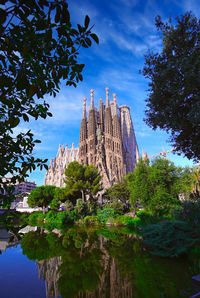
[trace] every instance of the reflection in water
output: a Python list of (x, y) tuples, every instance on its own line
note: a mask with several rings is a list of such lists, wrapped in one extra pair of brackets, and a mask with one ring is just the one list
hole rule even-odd
[(45, 281), (46, 297), (58, 297), (59, 295), (58, 287), (57, 283), (59, 278), (59, 274), (58, 269), (61, 264), (61, 257), (56, 257), (47, 260), (39, 261), (37, 262), (39, 274), (39, 279), (43, 278)]
[(21, 237), (19, 236), (18, 232), (18, 228), (13, 227), (9, 227), (7, 230), (5, 227), (0, 227), (0, 252), (3, 251), (5, 252), (7, 248), (12, 247), (17, 247), (17, 246), (20, 242)]
[(102, 228), (98, 229), (79, 227), (74, 227), (65, 231), (54, 233), (43, 230), (31, 231), (24, 235), (21, 246), (24, 254), (31, 260), (36, 260), (39, 273), (39, 279), (44, 279), (46, 284), (46, 297), (77, 297), (81, 298), (112, 297), (119, 298), (128, 297), (188, 297), (192, 293), (190, 281), (191, 277), (187, 260), (183, 259), (172, 260), (149, 256), (143, 249), (137, 236), (128, 234), (121, 229), (114, 229)]
[(63, 298), (64, 297), (92, 297), (133, 297), (133, 285), (128, 279), (128, 275), (122, 277), (117, 269), (115, 258), (109, 255), (107, 246), (111, 244), (109, 240), (100, 235), (94, 233), (91, 238), (89, 235), (84, 232), (80, 233), (69, 231), (69, 236), (60, 237), (60, 240), (65, 247), (61, 253), (61, 256), (45, 260), (37, 261), (39, 275), (39, 279), (43, 278), (45, 281), (47, 297), (59, 297), (59, 290)]

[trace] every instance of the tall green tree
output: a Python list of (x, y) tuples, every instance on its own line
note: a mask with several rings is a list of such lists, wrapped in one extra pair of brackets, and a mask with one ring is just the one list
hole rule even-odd
[(190, 13), (187, 12), (186, 14), (176, 18), (176, 23), (173, 25), (171, 21), (164, 23), (159, 16), (156, 19), (156, 26), (162, 37), (163, 43), (162, 51), (158, 53), (149, 52), (145, 57), (145, 65), (143, 69), (143, 73), (146, 78), (150, 80), (149, 85), (149, 92), (147, 100), (146, 118), (145, 122), (154, 129), (159, 128), (171, 133), (170, 141), (179, 153), (184, 153), (185, 156), (197, 162), (200, 158), (200, 68), (200, 20)]
[(140, 160), (136, 165), (134, 172), (129, 174), (127, 178), (130, 192), (130, 202), (131, 204), (134, 208), (136, 211), (136, 204), (137, 202), (141, 204), (145, 207), (149, 204), (148, 203), (151, 199), (151, 190), (148, 178), (149, 174), (149, 168), (150, 170), (149, 162), (146, 158), (145, 160), (140, 159)]
[(28, 205), (33, 208), (38, 207), (42, 207), (43, 211), (43, 214), (45, 214), (45, 208), (48, 207), (54, 198), (55, 191), (56, 187), (55, 186), (47, 185), (45, 186), (40, 186), (31, 191), (31, 192), (28, 197)]
[(136, 211), (138, 200), (137, 196), (135, 196), (135, 186), (134, 182), (135, 177), (134, 172), (131, 172), (126, 175), (127, 186), (129, 195), (129, 202), (130, 202), (133, 209), (133, 213), (134, 217), (136, 215)]
[(49, 105), (44, 99), (44, 95), (56, 96), (60, 89), (60, 82), (64, 81), (67, 86), (76, 86), (78, 82), (83, 80), (82, 73), (85, 64), (78, 63), (79, 49), (82, 47), (87, 48), (91, 46), (93, 38), (98, 44), (98, 37), (91, 31), (90, 20), (88, 16), (85, 17), (85, 21), (83, 25), (77, 25), (77, 28), (73, 27), (70, 20), (70, 15), (66, 0), (8, 0), (10, 1), (2, 0), (0, 11), (0, 149), (0, 186), (1, 190), (7, 187), (8, 182), (2, 179), (8, 174), (12, 176), (11, 183), (22, 180), (28, 176), (28, 171), (35, 170), (36, 167), (47, 167), (45, 164), (47, 160), (43, 160), (36, 158), (32, 154), (35, 144), (41, 142), (34, 139), (33, 133), (29, 130), (25, 132), (14, 133), (13, 129), (17, 127), (23, 121), (28, 122), (30, 118), (37, 120), (40, 117), (45, 118), (52, 115), (49, 111)]
[(124, 181), (116, 183), (116, 184), (111, 187), (112, 188), (107, 189), (106, 194), (112, 202), (113, 201), (120, 201), (125, 204), (127, 200), (129, 200), (130, 193), (129, 190), (128, 185), (126, 180), (124, 180)]
[(169, 211), (180, 203), (179, 199), (179, 195), (183, 193), (187, 193), (191, 188), (191, 173), (189, 176), (185, 169), (180, 167), (176, 167), (173, 163), (168, 160), (162, 158), (158, 158), (153, 160), (151, 166), (148, 160), (140, 160), (136, 166), (135, 170), (131, 178), (131, 192), (130, 201), (134, 203), (138, 200), (141, 205), (152, 213), (156, 215)]
[(83, 202), (85, 199), (86, 195), (88, 195), (90, 200), (92, 200), (93, 196), (97, 194), (97, 192), (101, 190), (100, 182), (102, 177), (98, 174), (98, 170), (92, 165), (87, 166), (80, 164), (76, 161), (74, 161), (69, 164), (65, 171), (65, 175), (66, 177), (65, 181), (66, 187), (69, 197), (70, 200), (70, 196), (71, 197), (76, 200), (76, 199), (82, 197)]

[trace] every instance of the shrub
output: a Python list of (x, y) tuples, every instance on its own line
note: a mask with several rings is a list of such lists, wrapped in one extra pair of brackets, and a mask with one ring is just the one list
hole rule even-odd
[(141, 219), (136, 217), (136, 218), (131, 217), (127, 215), (118, 215), (115, 219), (115, 221), (114, 222), (118, 224), (126, 225), (127, 227), (133, 229), (131, 228), (135, 228), (141, 225)]
[(70, 224), (74, 222), (74, 216), (73, 212), (68, 211), (58, 212), (53, 211), (49, 211), (46, 215), (45, 220), (46, 222), (55, 223)]
[(88, 208), (87, 203), (83, 202), (83, 200), (81, 199), (77, 199), (75, 209), (74, 207), (75, 213), (80, 217), (78, 218), (85, 217), (88, 213)]
[(110, 208), (114, 209), (117, 214), (121, 214), (121, 216), (124, 212), (125, 207), (123, 203), (120, 201), (116, 201), (112, 202), (109, 202), (105, 203), (103, 207), (106, 208)]
[(22, 213), (20, 217), (20, 224), (27, 223), (29, 219), (30, 214), (26, 213)]
[(57, 212), (53, 210), (51, 210), (46, 214), (45, 218), (45, 222), (56, 222), (57, 214)]
[(139, 217), (142, 221), (146, 222), (150, 222), (152, 219), (152, 214), (149, 212), (145, 210), (141, 210), (139, 211), (138, 211), (136, 215), (138, 216), (136, 217)]
[(45, 215), (40, 211), (36, 211), (38, 212), (33, 212), (33, 213), (29, 215), (28, 221), (34, 224), (34, 223), (43, 222), (45, 217)]
[(50, 206), (50, 208), (53, 210), (58, 210), (60, 206), (60, 201), (55, 198), (51, 201)]
[(97, 217), (98, 221), (103, 222), (101, 223), (105, 223), (109, 220), (107, 219), (114, 218), (115, 216), (115, 210), (112, 208), (106, 208), (102, 210), (98, 210), (97, 213)]
[(191, 249), (189, 253), (188, 258), (192, 266), (191, 265), (192, 270), (192, 274), (194, 275), (198, 275), (200, 270), (200, 244), (195, 245), (192, 249)]
[(88, 202), (87, 205), (88, 210), (89, 214), (96, 214), (98, 209), (100, 209), (100, 206), (98, 202), (96, 201), (92, 202)]
[(197, 199), (191, 200), (186, 200), (182, 202), (180, 207), (173, 210), (172, 216), (179, 220), (183, 220), (187, 222), (189, 225), (195, 229), (198, 228), (199, 230), (200, 222), (200, 200), (198, 197)]
[(70, 211), (66, 212), (63, 212), (64, 214), (62, 221), (62, 223), (67, 225), (68, 224), (73, 224), (76, 218), (75, 217), (74, 213), (72, 212), (68, 212)]
[(196, 243), (197, 239), (197, 235), (185, 222), (181, 221), (171, 221), (167, 220), (158, 224), (153, 224), (146, 227), (142, 232), (143, 240), (144, 240), (144, 244), (149, 250), (151, 254), (165, 257), (169, 257), (171, 258), (176, 257), (184, 253)]
[(73, 205), (71, 201), (67, 200), (65, 202), (65, 208), (67, 212), (68, 210), (68, 212), (73, 210)]
[(83, 223), (87, 225), (94, 225), (98, 223), (97, 216), (93, 215), (89, 216), (87, 216), (83, 219)]

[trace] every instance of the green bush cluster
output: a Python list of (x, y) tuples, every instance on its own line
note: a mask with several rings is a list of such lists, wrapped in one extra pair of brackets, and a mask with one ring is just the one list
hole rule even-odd
[(96, 215), (90, 215), (92, 216), (87, 216), (83, 219), (83, 223), (87, 225), (93, 225), (98, 224), (98, 220)]
[(98, 221), (102, 223), (106, 223), (108, 220), (109, 219), (114, 218), (116, 213), (114, 209), (112, 208), (106, 208), (102, 210), (98, 210), (97, 213), (97, 217)]
[(121, 214), (121, 216), (124, 212), (124, 204), (120, 201), (114, 201), (112, 202), (108, 202), (103, 205), (103, 207), (104, 209), (111, 208), (116, 212), (114, 213)]
[(152, 224), (143, 229), (142, 233), (144, 244), (149, 250), (151, 254), (165, 257), (169, 257), (171, 258), (176, 257), (187, 252), (188, 249), (192, 247), (196, 243), (198, 239), (196, 234), (191, 228), (188, 224), (182, 221), (174, 220), (175, 221), (169, 220), (164, 221), (158, 224)]
[(182, 202), (181, 203), (180, 207), (173, 210), (172, 216), (177, 219), (186, 221), (189, 225), (195, 229), (198, 229), (199, 231), (200, 221), (200, 199), (198, 198), (194, 200), (186, 200)]
[(88, 208), (88, 204), (81, 199), (77, 199), (76, 204), (74, 208), (74, 213), (80, 218), (81, 218), (85, 217), (88, 213), (89, 212)]
[(123, 225), (128, 226), (126, 227), (133, 229), (131, 228), (135, 228), (141, 225), (142, 223), (141, 219), (137, 217), (134, 218), (127, 215), (119, 215), (115, 217), (114, 223)]
[(40, 211), (36, 211), (38, 212), (34, 212), (31, 214), (30, 215), (28, 219), (29, 222), (33, 224), (40, 223), (44, 222), (45, 215)]
[(29, 217), (29, 222), (33, 224), (42, 223), (45, 221), (46, 224), (50, 223), (54, 224), (55, 223), (68, 224), (72, 224), (75, 220), (76, 218), (74, 212), (65, 211), (61, 212), (57, 212), (53, 210), (52, 210), (44, 214), (41, 212), (36, 212), (32, 213)]

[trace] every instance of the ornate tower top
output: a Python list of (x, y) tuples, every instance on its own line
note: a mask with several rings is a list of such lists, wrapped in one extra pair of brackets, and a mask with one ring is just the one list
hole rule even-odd
[(94, 109), (94, 101), (93, 97), (94, 91), (92, 88), (90, 91), (91, 95), (90, 108), (90, 109)]
[(117, 106), (116, 93), (113, 94), (114, 110), (114, 115), (118, 114), (117, 113)]
[(83, 106), (82, 119), (86, 119), (86, 97), (84, 97), (83, 100)]
[(109, 93), (108, 92), (109, 88), (107, 87), (105, 88), (106, 92), (106, 108), (109, 107)]

